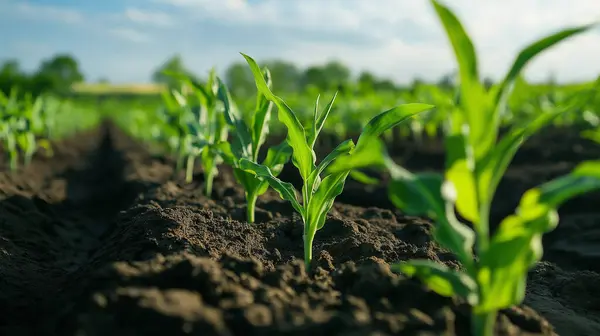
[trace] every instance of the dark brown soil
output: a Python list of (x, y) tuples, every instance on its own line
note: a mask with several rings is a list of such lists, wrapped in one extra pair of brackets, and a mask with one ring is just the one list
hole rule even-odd
[[(99, 130), (78, 136), (56, 146), (56, 155), (50, 159), (40, 156), (27, 168), (13, 174), (0, 165), (0, 335), (462, 335), (469, 335), (469, 310), (460, 300), (439, 297), (415, 281), (389, 271), (390, 263), (413, 258), (429, 258), (457, 268), (454, 258), (431, 241), (431, 223), (425, 219), (405, 216), (390, 205), (383, 186), (365, 186), (351, 180), (333, 209), (323, 230), (318, 232), (314, 246), (315, 267), (307, 274), (302, 263), (302, 224), (289, 205), (271, 192), (258, 200), (257, 224), (246, 224), (243, 193), (225, 167), (215, 182), (215, 192), (212, 200), (202, 195), (202, 175), (198, 173), (190, 186), (183, 183), (181, 177), (173, 177), (172, 161), (152, 154), (114, 128), (106, 124)], [(497, 335), (600, 335), (600, 210), (600, 194), (590, 194), (569, 202), (561, 210), (561, 225), (544, 239), (545, 260), (531, 271), (525, 305), (503, 311), (498, 318)], [(580, 160), (600, 157), (600, 148), (565, 130), (551, 130), (527, 143), (515, 160), (496, 196), (493, 215), (495, 222), (513, 210), (523, 190), (567, 172)], [(418, 145), (411, 141), (393, 146), (399, 162), (413, 170), (440, 170), (443, 166), (443, 149), (438, 141)], [(296, 176), (292, 166), (283, 173), (283, 178), (294, 180)]]

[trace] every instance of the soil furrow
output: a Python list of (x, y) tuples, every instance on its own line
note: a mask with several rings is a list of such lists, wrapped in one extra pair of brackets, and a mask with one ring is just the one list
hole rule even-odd
[[(41, 323), (40, 319), (48, 315), (55, 307), (56, 301), (71, 273), (77, 270), (88, 261), (89, 256), (101, 243), (101, 238), (111, 227), (113, 221), (121, 210), (127, 209), (140, 190), (140, 185), (125, 178), (128, 163), (125, 156), (116, 148), (108, 126), (104, 126), (99, 131), (84, 135), (85, 145), (75, 151), (52, 160), (39, 160), (19, 173), (3, 173), (2, 179), (17, 182), (10, 188), (2, 188), (5, 195), (0, 202), (0, 230), (2, 261), (0, 276), (2, 287), (0, 294), (0, 326), (10, 325), (13, 332)], [(59, 143), (57, 147), (60, 155), (61, 147), (72, 145)]]

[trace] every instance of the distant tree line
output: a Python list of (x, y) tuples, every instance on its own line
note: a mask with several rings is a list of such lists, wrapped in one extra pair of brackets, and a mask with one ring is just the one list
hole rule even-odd
[[(367, 71), (361, 72), (357, 78), (353, 78), (351, 71), (346, 65), (338, 61), (330, 61), (321, 65), (314, 65), (304, 69), (299, 68), (296, 64), (284, 60), (272, 59), (260, 61), (260, 65), (267, 67), (271, 73), (274, 90), (278, 92), (294, 92), (313, 89), (319, 92), (333, 90), (343, 91), (350, 90), (363, 92), (389, 90), (387, 91), (402, 89), (391, 80), (386, 78), (381, 78)], [(232, 93), (236, 96), (251, 96), (256, 91), (253, 76), (246, 62), (238, 62), (230, 65), (223, 74), (223, 78)], [(184, 73), (200, 81), (184, 64), (181, 56), (175, 55), (160, 66), (155, 72), (152, 78), (154, 82), (169, 85), (175, 85), (174, 79), (163, 74), (166, 72)]]
[[(293, 63), (287, 61), (273, 59), (260, 62), (262, 66), (267, 66), (272, 74), (275, 92), (291, 92), (307, 90), (321, 91), (337, 90), (342, 92), (350, 90), (354, 92), (389, 91), (404, 89), (388, 78), (381, 78), (368, 71), (363, 71), (354, 79), (349, 68), (339, 61), (331, 61), (321, 65), (313, 65), (305, 69), (301, 69)], [(0, 90), (6, 93), (14, 87), (18, 87), (24, 92), (32, 92), (36, 94), (49, 91), (61, 94), (68, 93), (73, 83), (81, 82), (85, 80), (76, 57), (68, 54), (58, 54), (50, 58), (43, 60), (34, 72), (26, 72), (21, 69), (19, 62), (14, 59), (5, 61), (0, 67)], [(225, 70), (223, 78), (235, 96), (248, 96), (254, 94), (256, 89), (252, 75), (246, 63), (240, 62), (231, 65)], [(186, 67), (180, 55), (176, 54), (158, 66), (151, 77), (153, 82), (173, 86), (177, 81), (167, 74), (168, 72), (183, 73), (198, 81), (203, 80)], [(453, 87), (453, 73), (442, 77), (437, 84), (446, 87)], [(410, 86), (412, 87), (424, 82), (416, 78)], [(107, 79), (103, 79), (98, 82), (109, 83)]]
[(28, 73), (21, 69), (19, 62), (14, 59), (5, 61), (0, 67), (0, 91), (7, 93), (14, 87), (18, 88), (23, 92), (30, 92), (37, 94), (48, 91), (60, 93), (65, 93), (69, 91), (72, 84), (83, 81), (84, 77), (80, 70), (79, 65), (75, 58), (67, 54), (59, 54), (47, 59), (43, 60), (35, 71)]

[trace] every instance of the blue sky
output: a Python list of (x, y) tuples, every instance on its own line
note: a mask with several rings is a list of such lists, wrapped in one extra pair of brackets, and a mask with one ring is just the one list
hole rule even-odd
[[(417, 76), (426, 79), (436, 79), (454, 67), (454, 60), (440, 25), (426, 0), (114, 0), (0, 0), (0, 29), (3, 33), (0, 60), (18, 58), (25, 70), (34, 70), (40, 61), (56, 53), (70, 53), (76, 56), (87, 78), (92, 81), (103, 77), (115, 82), (128, 83), (148, 82), (153, 69), (175, 53), (180, 53), (188, 67), (196, 73), (203, 74), (213, 65), (222, 71), (233, 61), (244, 61), (238, 52), (244, 52), (258, 59), (280, 58), (293, 61), (300, 66), (323, 63), (335, 59), (343, 61), (356, 73), (364, 69), (401, 82), (408, 82)], [(528, 42), (561, 28), (600, 19), (600, 0), (515, 0), (493, 1), (454, 0), (449, 2), (471, 34), (479, 53), (482, 73), (497, 78), (505, 71), (517, 51)], [(526, 72), (530, 79), (541, 80), (554, 73), (559, 80), (568, 81), (592, 79), (600, 73), (600, 30), (596, 29), (561, 46), (539, 58)]]

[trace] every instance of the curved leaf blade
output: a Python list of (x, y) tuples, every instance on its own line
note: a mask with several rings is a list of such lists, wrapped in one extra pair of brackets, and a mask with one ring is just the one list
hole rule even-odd
[(288, 132), (287, 136), (291, 147), (293, 147), (293, 161), (295, 165), (299, 170), (302, 177), (305, 181), (315, 167), (315, 157), (314, 153), (308, 144), (304, 128), (295, 114), (287, 104), (280, 98), (272, 93), (267, 84), (257, 63), (249, 56), (241, 53), (248, 63), (253, 74), (257, 88), (266, 98), (274, 103), (278, 108), (278, 118), (287, 128)]
[(376, 185), (380, 182), (377, 178), (373, 177), (370, 176), (363, 172), (356, 170), (352, 170), (349, 175), (351, 178), (360, 183), (368, 185)]
[(399, 272), (409, 277), (417, 277), (429, 288), (440, 295), (447, 297), (451, 297), (455, 295), (466, 299), (469, 304), (476, 305), (478, 301), (477, 286), (476, 282), (466, 274), (453, 270), (442, 264), (434, 262), (430, 260), (411, 260), (395, 264), (390, 268), (394, 271)]
[[(462, 111), (456, 111), (463, 114), (469, 126), (469, 142), (473, 147), (476, 158), (487, 152), (492, 147), (497, 135), (497, 117), (489, 106), (490, 101), (484, 87), (481, 82), (479, 76), (477, 55), (473, 44), (469, 36), (458, 19), (450, 9), (435, 0), (430, 0), (445, 30), (453, 49), (458, 64), (460, 81), (460, 101), (459, 105)], [(453, 125), (453, 127), (460, 127), (460, 125)], [(461, 118), (453, 117), (457, 120)]]
[(324, 225), (326, 216), (333, 205), (335, 198), (342, 193), (346, 179), (349, 173), (348, 171), (332, 174), (325, 177), (321, 182), (311, 198), (307, 207), (308, 225), (314, 226), (318, 230)]
[(409, 119), (417, 114), (433, 108), (433, 105), (416, 103), (409, 104), (405, 104), (397, 106), (389, 110), (383, 112), (371, 119), (363, 129), (357, 142), (357, 148), (365, 146), (367, 142), (372, 141), (372, 139), (379, 137), (383, 132)]
[(435, 221), (436, 225), (433, 233), (438, 243), (444, 247), (452, 251), (468, 269), (472, 263), (472, 248), (475, 241), (475, 234), (472, 229), (457, 220), (454, 215), (453, 204), (445, 200), (442, 194), (444, 183), (443, 177), (439, 174), (429, 173), (413, 174), (392, 163), (387, 163), (393, 179), (388, 188), (388, 194), (392, 203), (407, 214), (419, 216), (426, 215)]
[[(253, 146), (253, 150), (257, 153), (259, 148), (264, 143), (269, 132), (269, 122), (274, 104), (261, 93), (257, 92), (257, 102), (255, 112), (252, 116), (251, 121)], [(265, 81), (268, 88), (272, 89), (272, 83), (271, 74), (269, 70), (265, 68), (263, 72)], [(256, 157), (254, 157), (255, 161)]]
[(264, 161), (263, 160), (263, 165), (267, 166), (275, 176), (279, 175), (285, 163), (288, 162), (292, 154), (292, 149), (287, 142), (284, 141), (278, 145), (273, 147), (269, 148), (267, 155)]
[(314, 118), (312, 127), (309, 130), (308, 139), (308, 143), (311, 148), (313, 148), (317, 138), (322, 129), (329, 114), (331, 110), (338, 93), (337, 90), (330, 101), (326, 106), (323, 112), (319, 113), (318, 108), (319, 96), (315, 104)]
[(242, 149), (244, 157), (249, 158), (251, 157), (250, 151), (252, 150), (252, 138), (247, 125), (240, 115), (235, 107), (232, 103), (230, 94), (227, 88), (221, 80), (217, 76), (216, 80), (218, 87), (218, 97), (223, 102), (225, 119), (228, 124), (235, 129), (236, 138), (238, 139)]
[(509, 89), (521, 72), (529, 62), (542, 52), (567, 39), (576, 35), (584, 32), (597, 25), (597, 23), (591, 23), (593, 24), (584, 25), (563, 30), (538, 40), (521, 50), (512, 65), (498, 89), (495, 100), (497, 105), (501, 104), (508, 94)]
[(297, 200), (296, 195), (296, 191), (291, 183), (284, 182), (274, 176), (270, 169), (266, 166), (252, 162), (242, 157), (239, 162), (240, 169), (253, 174), (260, 178), (266, 180), (273, 189), (278, 192), (281, 198), (290, 202), (296, 211), (304, 218), (305, 215), (304, 210)]
[(307, 181), (308, 189), (314, 191), (318, 186), (317, 180), (319, 180), (321, 174), (330, 164), (338, 159), (340, 159), (346, 154), (350, 154), (355, 147), (353, 140), (349, 139), (341, 143), (321, 161), (314, 171), (310, 174)]
[(550, 208), (557, 208), (564, 202), (571, 198), (584, 193), (595, 190), (600, 189), (600, 161), (588, 161), (580, 164), (570, 174), (560, 177), (529, 190), (523, 196), (519, 208), (526, 208), (536, 204), (542, 204)]
[(327, 170), (329, 173), (333, 173), (371, 167), (379, 167), (384, 166), (387, 153), (384, 143), (378, 138), (374, 137), (364, 141), (361, 147), (356, 146), (354, 150), (348, 155), (339, 156), (336, 160), (329, 165)]

